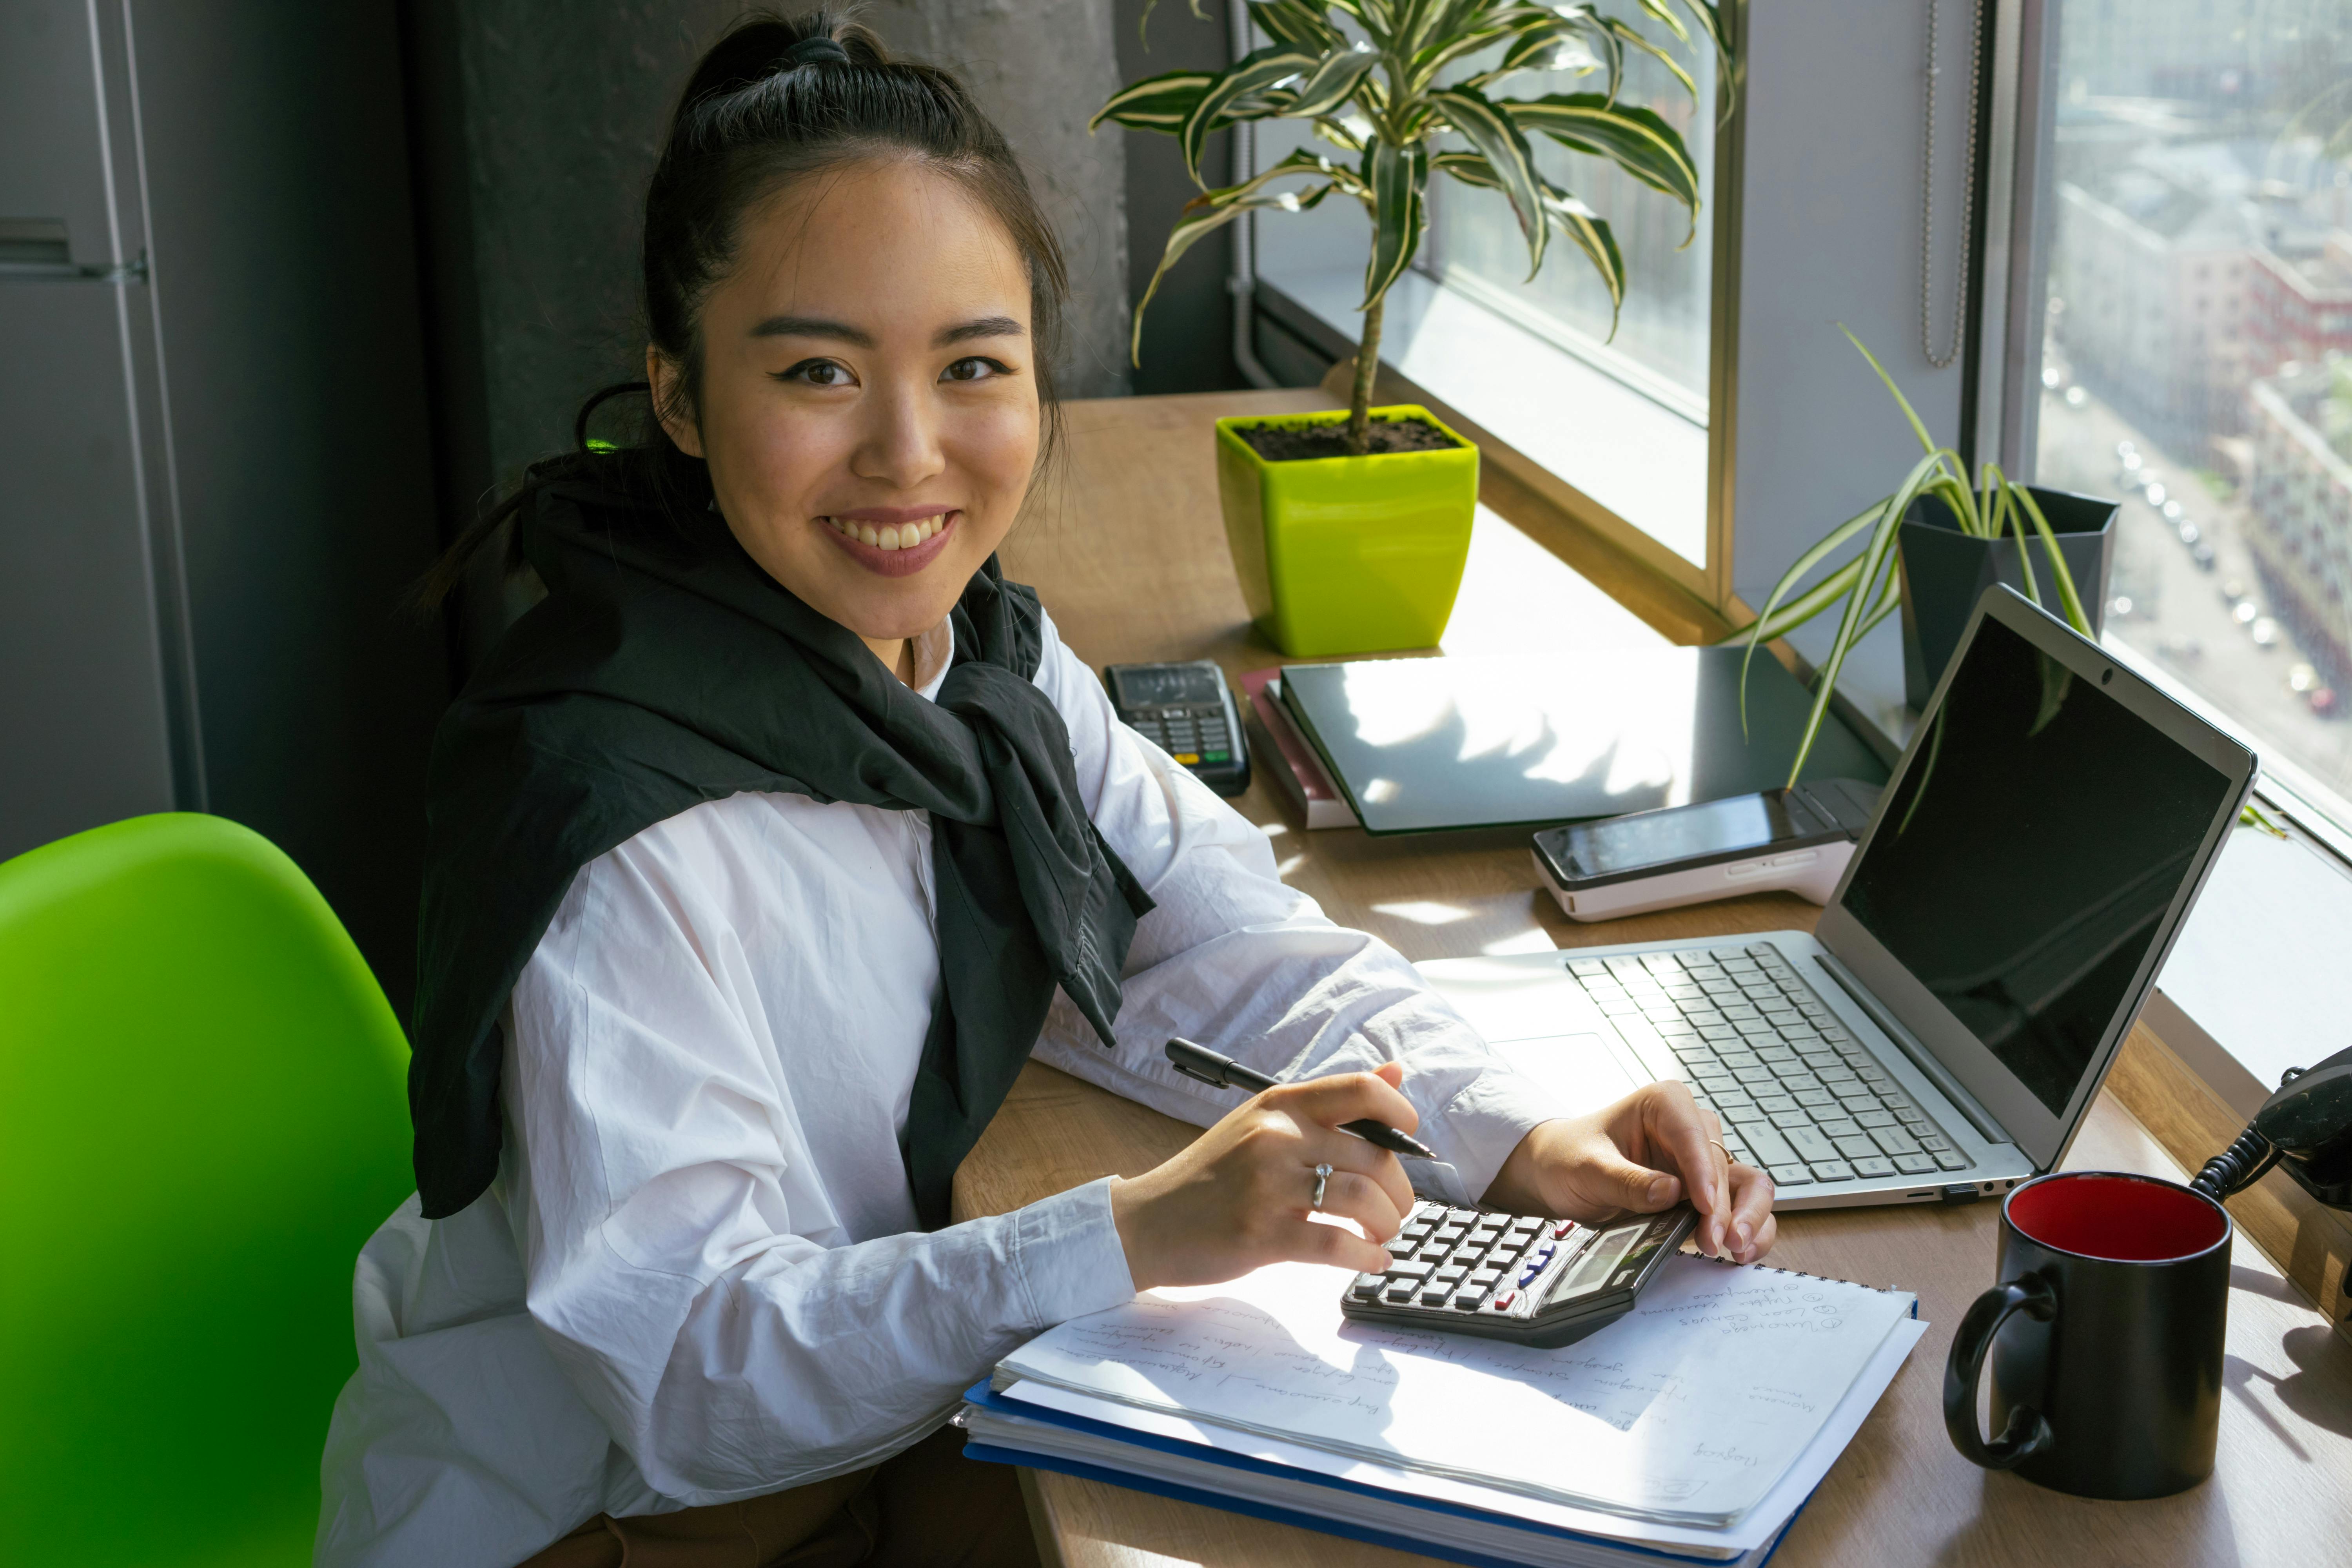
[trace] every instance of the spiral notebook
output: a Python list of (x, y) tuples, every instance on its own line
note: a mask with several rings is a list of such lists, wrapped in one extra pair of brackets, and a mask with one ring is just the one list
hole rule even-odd
[(1558, 1350), (1350, 1322), (1336, 1308), (1346, 1273), (1305, 1264), (1274, 1266), (1223, 1286), (1160, 1290), (1049, 1331), (1001, 1362), (992, 1383), (1000, 1390), (1023, 1382), (1157, 1415), (1171, 1416), (1557, 1505), (1634, 1520), (1713, 1531), (1737, 1525), (1776, 1489), (1898, 1330), (1916, 1318), (1914, 1296), (1757, 1266), (1738, 1268), (1686, 1255), (1670, 1261), (1631, 1314), (1578, 1343)]

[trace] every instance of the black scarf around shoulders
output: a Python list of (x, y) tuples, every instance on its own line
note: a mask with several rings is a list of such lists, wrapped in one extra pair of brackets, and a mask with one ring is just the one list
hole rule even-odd
[(1033, 680), (1042, 654), (1041, 611), (1032, 590), (1004, 582), (992, 558), (951, 610), (955, 658), (934, 703), (907, 688), (850, 632), (802, 603), (751, 560), (715, 513), (677, 521), (583, 480), (544, 482), (516, 518), (517, 543), (549, 591), (504, 637), (441, 721), (431, 755), (418, 987), (409, 1082), (417, 1184), (426, 1218), (457, 1214), (494, 1179), (501, 1146), (499, 1012), (579, 869), (647, 827), (699, 804), (759, 790), (931, 814), (941, 990), (919, 1068), (900, 1148), (922, 1224), (946, 1224), (953, 1173), (987, 1125), (1033, 1047), (1058, 984), (1106, 1042), (1119, 1005), (1119, 974), (1138, 919), (1152, 903), (1091, 824), (1076, 784), (1066, 724)]

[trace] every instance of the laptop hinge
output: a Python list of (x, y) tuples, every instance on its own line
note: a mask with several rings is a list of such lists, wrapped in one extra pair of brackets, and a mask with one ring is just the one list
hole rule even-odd
[(1993, 1143), (2014, 1144), (2014, 1141), (1940, 1061), (1920, 1042), (1832, 954), (1822, 951), (1815, 954), (1823, 967), (1854, 1002), (1969, 1120), (1981, 1137)]

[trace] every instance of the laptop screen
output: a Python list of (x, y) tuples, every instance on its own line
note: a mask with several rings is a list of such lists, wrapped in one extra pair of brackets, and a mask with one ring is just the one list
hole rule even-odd
[(1932, 731), (1914, 753), (1843, 892), (1843, 907), (2054, 1115), (2063, 1115), (2233, 788), (2234, 781), (2101, 689), (2097, 675), (2075, 673), (1993, 616), (1986, 616), (1947, 690)]

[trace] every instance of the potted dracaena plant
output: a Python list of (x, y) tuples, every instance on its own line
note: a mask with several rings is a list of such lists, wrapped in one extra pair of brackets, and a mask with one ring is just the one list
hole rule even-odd
[[(1538, 170), (1530, 137), (1603, 159), (1683, 205), (1695, 229), (1699, 180), (1681, 136), (1658, 112), (1618, 98), (1628, 50), (1656, 58), (1696, 97), (1695, 82), (1664, 44), (1588, 4), (1479, 0), (1252, 0), (1250, 16), (1271, 41), (1219, 72), (1173, 70), (1118, 92), (1094, 119), (1176, 137), (1201, 193), (1187, 204), (1136, 314), (1139, 350), (1142, 317), (1168, 268), (1200, 240), (1249, 212), (1308, 210), (1332, 199), (1358, 204), (1369, 217), (1370, 242), (1350, 404), (1348, 411), (1218, 421), (1220, 487), (1234, 561), (1253, 616), (1278, 647), (1296, 657), (1433, 646), (1447, 623), (1466, 556), (1477, 486), (1477, 450), (1419, 405), (1370, 406), (1386, 297), (1416, 257), (1428, 218), (1429, 182), (1439, 174), (1507, 200), (1527, 245), (1532, 278), (1557, 234), (1589, 259), (1616, 311), (1625, 292), (1625, 268), (1607, 221)], [(1241, 184), (1209, 189), (1200, 175), (1206, 137), (1240, 121), (1305, 121), (1322, 146), (1300, 149)], [(1712, 0), (1640, 0), (1641, 13), (1679, 42), (1710, 51), (1728, 99), (1733, 75), (1718, 9)], [(1507, 98), (1497, 89), (1599, 73), (1606, 89)]]
[[(1842, 616), (1817, 681), (1813, 703), (1788, 780), (1795, 784), (1825, 717), (1840, 670), (1853, 645), (1899, 607), (1903, 617), (1907, 700), (1923, 710), (1958, 645), (1979, 595), (1994, 582), (2007, 583), (2091, 638), (2098, 636), (2111, 563), (2117, 503), (2018, 483), (1987, 461), (1974, 489), (1956, 451), (1937, 446), (1893, 379), (1853, 333), (1839, 325), (1895, 399), (1924, 452), (1896, 489), (1840, 524), (1798, 557), (1772, 588), (1759, 616), (1721, 640), (1746, 642), (1741, 690), (1743, 724), (1746, 673), (1759, 643), (1778, 638), (1843, 602)], [(1796, 584), (1859, 537), (1860, 550), (1803, 593), (1790, 596)], [(2063, 667), (2045, 660), (2045, 705), (2053, 710), (2064, 697)], [(1940, 720), (1930, 746), (1940, 744)]]

